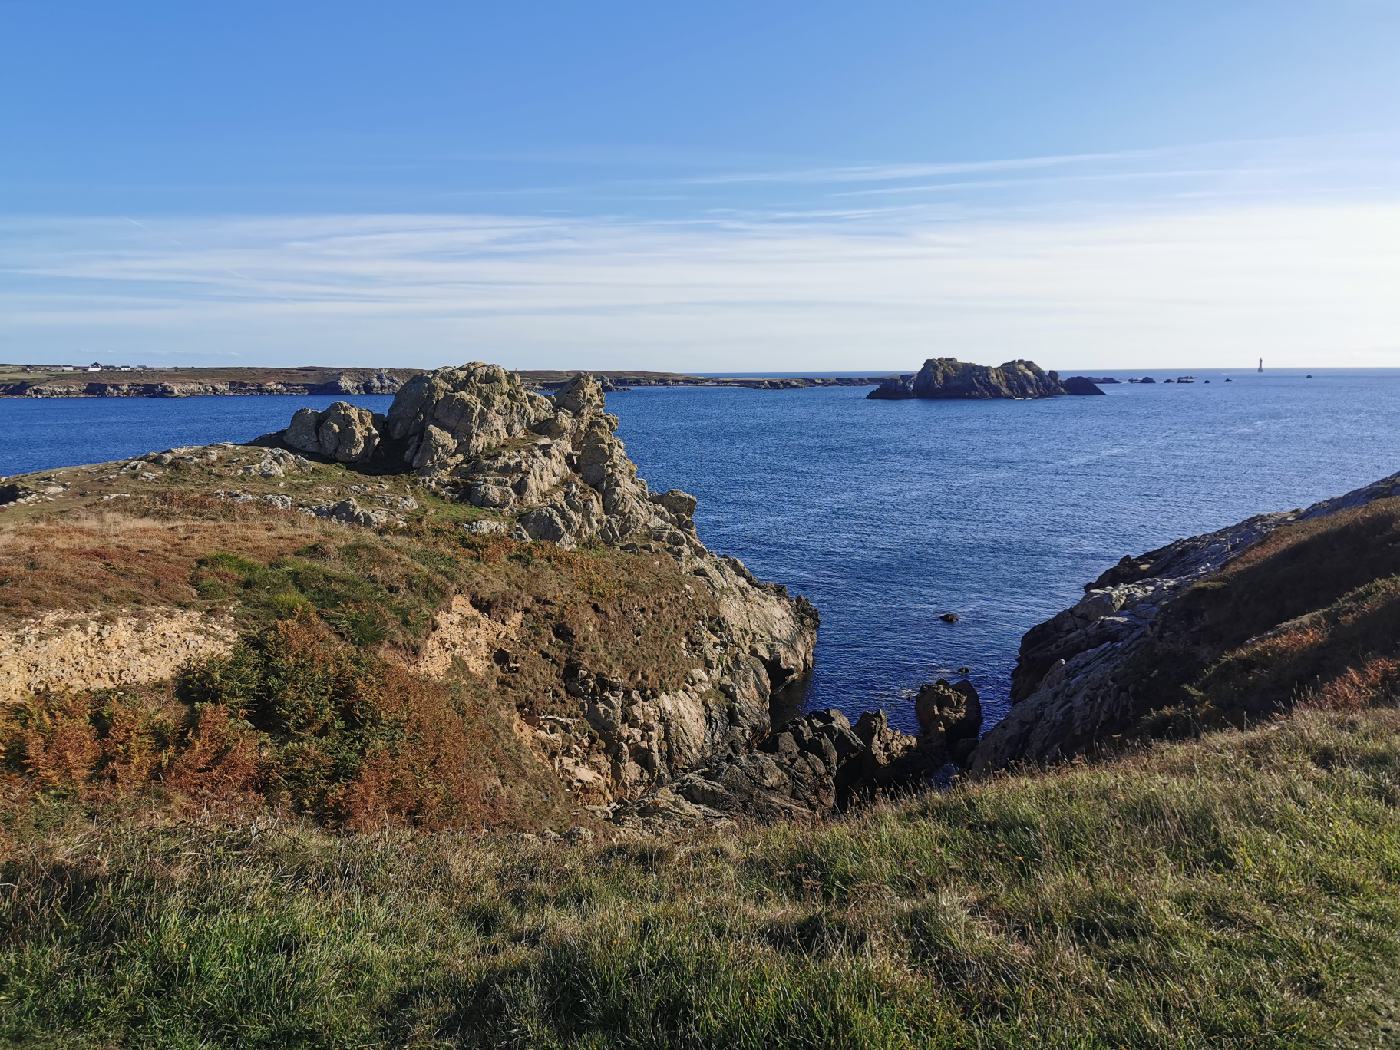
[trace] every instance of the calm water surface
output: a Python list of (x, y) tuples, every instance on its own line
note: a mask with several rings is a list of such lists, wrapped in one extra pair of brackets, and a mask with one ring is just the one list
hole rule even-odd
[[(784, 582), (818, 604), (823, 620), (808, 705), (856, 710), (884, 704), (897, 724), (911, 725), (908, 696), (922, 681), (966, 665), (988, 701), (989, 723), (1004, 711), (1006, 683), (1021, 633), (1077, 598), (1083, 584), (1121, 557), (1266, 510), (1300, 506), (1400, 470), (1400, 372), (1315, 371), (1312, 381), (1293, 373), (1196, 373), (1210, 384), (1108, 387), (1108, 396), (1021, 402), (874, 402), (859, 388), (766, 391), (648, 387), (609, 396), (629, 450), (654, 488), (681, 487), (699, 496), (699, 533), (711, 548), (740, 556), (759, 576)], [(246, 439), (281, 427), (301, 405), (325, 406), (331, 397), (217, 397), (176, 400), (0, 400), (0, 475), (116, 458), (175, 445)], [(383, 411), (386, 396), (347, 399)], [(938, 620), (945, 610), (961, 615), (956, 625)]]

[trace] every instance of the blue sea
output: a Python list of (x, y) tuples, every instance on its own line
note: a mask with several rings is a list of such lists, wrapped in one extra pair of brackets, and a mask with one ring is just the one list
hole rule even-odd
[[(822, 613), (817, 662), (806, 703), (854, 712), (880, 705), (903, 727), (912, 725), (909, 697), (922, 681), (967, 667), (987, 702), (988, 724), (1004, 713), (1008, 678), (1023, 631), (1076, 600), (1084, 584), (1122, 557), (1264, 511), (1301, 506), (1400, 470), (1400, 371), (1317, 370), (1313, 372), (1197, 372), (1195, 385), (1163, 384), (1175, 372), (1151, 372), (1158, 384), (1106, 386), (1107, 396), (1013, 402), (869, 401), (864, 387), (769, 391), (705, 388), (644, 388), (608, 395), (630, 453), (653, 488), (681, 487), (699, 496), (698, 528), (709, 547), (741, 557), (755, 573), (809, 596)], [(297, 407), (323, 407), (334, 398), (258, 396), (175, 399), (0, 400), (0, 476), (122, 457), (177, 445), (246, 439), (282, 427)], [(389, 397), (358, 397), (349, 400), (384, 411)], [(946, 611), (960, 615), (955, 625), (938, 619)]]

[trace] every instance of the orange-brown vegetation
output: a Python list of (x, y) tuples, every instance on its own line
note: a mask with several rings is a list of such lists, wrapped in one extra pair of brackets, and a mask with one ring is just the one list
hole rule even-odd
[[(373, 530), (336, 524), (256, 502), (232, 502), (209, 495), (211, 477), (191, 466), (149, 491), (106, 503), (101, 497), (127, 484), (86, 467), (60, 473), (71, 493), (54, 503), (0, 517), (0, 622), (20, 623), (54, 611), (95, 616), (122, 611), (179, 607), (232, 621), (240, 637), (231, 652), (187, 666), (175, 681), (115, 689), (43, 692), (0, 709), (0, 763), (13, 788), (89, 796), (152, 790), (171, 800), (263, 805), (300, 812), (335, 827), (364, 827), (383, 821), (428, 826), (565, 826), (588, 819), (517, 733), (518, 720), (580, 713), (569, 682), (582, 668), (623, 688), (665, 690), (683, 685), (702, 629), (717, 613), (714, 598), (664, 556), (605, 548), (573, 550), (463, 532), (462, 509), (416, 489), (422, 510), (400, 529)], [(509, 624), (482, 659), (422, 676), (413, 670), (441, 612), (464, 599), (490, 624)], [(292, 481), (314, 493), (344, 483), (344, 468), (318, 464), (312, 475)], [(239, 486), (279, 491), (278, 483), (240, 477)]]

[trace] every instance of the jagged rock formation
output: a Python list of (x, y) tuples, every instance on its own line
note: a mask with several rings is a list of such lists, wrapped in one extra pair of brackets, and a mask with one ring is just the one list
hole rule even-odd
[(1387, 674), (1400, 605), (1380, 583), (1400, 570), (1400, 541), (1395, 534), (1400, 516), (1399, 474), (1301, 511), (1261, 515), (1212, 533), (1181, 540), (1138, 557), (1126, 557), (1088, 586), (1083, 600), (1025, 634), (1012, 682), (1010, 713), (977, 745), (970, 764), (978, 772), (1093, 753), (1133, 739), (1178, 733), (1206, 725), (1256, 720), (1353, 675)]
[(340, 462), (366, 462), (372, 458), (379, 444), (381, 420), (368, 410), (339, 401), (323, 412), (308, 408), (297, 411), (285, 433), (285, 443), (289, 449), (320, 456)]
[(694, 536), (694, 498), (680, 492), (651, 494), (614, 433), (618, 419), (605, 411), (601, 384), (591, 376), (575, 377), (549, 399), (530, 390), (517, 375), (495, 365), (474, 363), (415, 376), (402, 387), (384, 420), (341, 402), (322, 412), (304, 408), (280, 438), (289, 448), (347, 462), (376, 463), (393, 470), (410, 470), (435, 490), (478, 507), (511, 512), (526, 536), (570, 546), (594, 540), (616, 545), (628, 540), (663, 543), (674, 550), (704, 551)]
[(961, 765), (976, 742), (981, 723), (981, 706), (975, 689), (967, 681), (953, 685), (943, 680), (922, 687), (915, 702), (920, 731), (917, 737), (892, 728), (884, 711), (866, 711), (853, 726), (843, 713), (834, 709), (812, 713), (792, 720), (747, 749), (729, 749), (665, 786), (614, 808), (611, 819), (625, 826), (656, 829), (715, 824), (738, 818), (752, 820), (811, 819), (836, 812), (888, 790), (919, 786), (951, 761)]
[(737, 560), (712, 555), (694, 534), (695, 498), (678, 490), (652, 494), (614, 432), (619, 421), (605, 411), (602, 387), (592, 376), (575, 377), (549, 399), (529, 389), (517, 375), (495, 365), (475, 363), (414, 376), (401, 388), (385, 418), (339, 402), (324, 411), (302, 410), (274, 441), (299, 451), (392, 472), (409, 472), (436, 493), (504, 516), (474, 525), (472, 531), (511, 533), (568, 548), (596, 542), (634, 552), (652, 552), (679, 560), (693, 584), (712, 594), (718, 615), (703, 630), (677, 642), (693, 651), (694, 667), (687, 689), (662, 693), (629, 690), (581, 667), (569, 670), (568, 691), (577, 701), (578, 720), (534, 727), (534, 743), (562, 776), (602, 801), (628, 797), (668, 781), (725, 748), (744, 749), (769, 732), (773, 694), (810, 670), (817, 617), (810, 604), (778, 587), (758, 583)]
[(1047, 372), (1032, 362), (1018, 359), (995, 367), (963, 362), (953, 358), (934, 358), (927, 360), (917, 374), (894, 377), (884, 380), (879, 387), (867, 396), (872, 399), (894, 400), (901, 399), (951, 399), (1040, 398), (1060, 395), (1067, 392), (1055, 372)]

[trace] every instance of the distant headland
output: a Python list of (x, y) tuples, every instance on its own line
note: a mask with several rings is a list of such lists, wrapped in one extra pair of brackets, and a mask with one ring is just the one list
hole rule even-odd
[[(107, 365), (95, 362), (89, 365), (0, 365), (0, 397), (56, 398), (61, 397), (128, 397), (167, 398), (220, 395), (340, 395), (394, 394), (411, 378), (427, 370), (409, 368), (261, 367), (157, 368), (135, 365)], [(770, 390), (836, 386), (877, 386), (889, 377), (888, 373), (871, 376), (704, 376), (675, 372), (636, 370), (524, 370), (517, 373), (527, 385), (545, 390), (558, 388), (584, 373), (595, 376), (606, 391), (653, 386), (733, 387)]]

